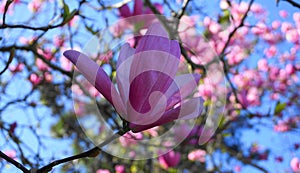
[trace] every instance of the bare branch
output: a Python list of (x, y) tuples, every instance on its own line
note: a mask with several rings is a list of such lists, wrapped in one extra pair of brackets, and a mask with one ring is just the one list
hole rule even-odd
[(234, 35), (237, 31), (239, 29), (244, 26), (244, 23), (247, 17), (248, 13), (249, 12), (254, 1), (255, 0), (251, 0), (249, 4), (248, 8), (246, 12), (241, 20), (240, 24), (234, 28), (232, 32), (230, 32), (227, 40), (220, 54), (220, 59), (222, 62), (223, 63), (225, 76), (234, 94), (236, 102), (241, 104), (243, 108), (243, 109), (247, 110), (247, 108), (239, 101), (238, 97), (237, 92), (233, 84), (230, 79), (229, 75), (228, 74), (229, 71), (228, 66), (225, 59), (224, 60), (226, 48), (228, 47), (230, 42)]
[(180, 19), (184, 14), (188, 5), (190, 1), (191, 0), (184, 0), (181, 10), (174, 16)]
[(3, 17), (2, 21), (3, 20), (2, 24), (3, 22), (3, 25), (5, 25), (6, 15), (8, 9), (10, 4), (14, 1), (12, 0), (7, 0), (6, 4), (5, 5)]
[[(55, 25), (51, 25), (39, 27), (34, 27), (26, 25), (20, 24), (15, 25), (9, 24), (7, 24), (3, 23), (0, 27), (0, 29), (11, 28), (20, 28), (25, 29), (36, 30), (34, 31), (38, 30), (47, 31), (51, 29), (57, 28), (63, 26), (71, 20), (73, 18), (68, 19), (70, 20), (64, 21), (63, 21), (59, 24)], [(76, 11), (73, 17), (74, 17), (74, 16), (79, 14), (79, 11)]]
[(10, 52), (9, 58), (7, 63), (6, 64), (5, 68), (0, 72), (0, 75), (2, 75), (8, 68), (14, 57), (15, 50), (13, 49), (11, 49)]
[(250, 166), (254, 167), (259, 170), (263, 172), (263, 173), (267, 173), (270, 171), (268, 171), (264, 168), (258, 165), (249, 159), (245, 158), (242, 154), (227, 146), (223, 144), (222, 146), (226, 148), (226, 149), (229, 154), (230, 155), (241, 161), (245, 164), (252, 165)]
[(285, 1), (289, 3), (293, 6), (299, 8), (300, 8), (300, 4), (292, 0), (282, 0)]
[(50, 171), (53, 167), (63, 163), (69, 162), (77, 159), (89, 157), (95, 157), (100, 154), (100, 153), (102, 150), (101, 148), (106, 145), (113, 141), (114, 140), (125, 134), (125, 133), (129, 131), (129, 129), (124, 130), (122, 129), (116, 133), (102, 143), (87, 151), (79, 154), (62, 159), (54, 161), (47, 165), (41, 168), (36, 171), (38, 173), (42, 173)]
[(8, 162), (12, 164), (16, 167), (23, 171), (25, 173), (30, 173), (30, 171), (22, 165), (22, 164), (11, 158), (1, 151), (0, 152), (0, 158), (2, 158), (6, 160)]
[(11, 51), (12, 49), (16, 49), (21, 50), (30, 51), (34, 53), (34, 55), (35, 55), (39, 58), (50, 67), (54, 69), (55, 70), (59, 71), (63, 74), (68, 75), (66, 76), (72, 77), (72, 73), (63, 69), (56, 65), (52, 63), (43, 56), (39, 54), (35, 48), (31, 45), (27, 46), (23, 46), (11, 45), (13, 46), (2, 47), (1, 46), (0, 51)]

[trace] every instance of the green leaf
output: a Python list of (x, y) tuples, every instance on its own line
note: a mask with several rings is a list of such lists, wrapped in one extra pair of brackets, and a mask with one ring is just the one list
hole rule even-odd
[(286, 103), (283, 103), (277, 102), (275, 109), (275, 115), (280, 113), (285, 109), (286, 105)]
[(220, 116), (219, 119), (219, 127), (222, 128), (225, 123), (225, 117), (224, 116)]
[(226, 25), (230, 23), (230, 11), (229, 10), (225, 10), (223, 11), (224, 15), (219, 17), (218, 22), (223, 25)]
[(64, 19), (64, 23), (66, 23), (70, 21), (76, 14), (77, 12), (78, 11), (74, 9), (72, 12), (67, 15)]
[(88, 30), (91, 34), (96, 35), (98, 32), (93, 29), (93, 25), (89, 26), (85, 25), (85, 27), (87, 30), (87, 32)]
[(63, 10), (64, 8), (63, 17), (63, 21), (65, 21), (67, 17), (68, 17), (70, 13), (68, 5), (65, 3), (64, 4)]

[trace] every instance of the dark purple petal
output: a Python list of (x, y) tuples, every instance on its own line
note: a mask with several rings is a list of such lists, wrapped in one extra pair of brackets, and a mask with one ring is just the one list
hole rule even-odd
[(110, 79), (103, 69), (99, 66), (93, 61), (85, 55), (77, 51), (73, 50), (69, 50), (64, 52), (64, 56), (70, 60), (84, 76), (110, 103), (116, 107), (116, 109), (122, 112), (124, 111), (124, 106), (120, 99), (120, 98), (117, 92)]
[(140, 124), (130, 123), (129, 126), (132, 131), (136, 133), (137, 132), (143, 131), (149, 129), (153, 127), (162, 125), (173, 121), (179, 119), (190, 119), (198, 117), (202, 112), (203, 108), (203, 99), (201, 98), (193, 98), (182, 104), (182, 105), (175, 108), (171, 110), (164, 112), (166, 113), (162, 116), (156, 121), (152, 123), (148, 124)]

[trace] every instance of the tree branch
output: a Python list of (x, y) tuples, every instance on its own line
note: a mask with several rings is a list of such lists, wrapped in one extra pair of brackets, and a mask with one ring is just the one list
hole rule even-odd
[(130, 130), (128, 129), (122, 129), (120, 130), (112, 136), (106, 140), (102, 143), (87, 151), (79, 154), (75, 155), (62, 159), (54, 161), (47, 165), (37, 170), (36, 169), (36, 173), (42, 173), (50, 171), (53, 167), (58, 165), (64, 163), (78, 159), (82, 158), (91, 157), (96, 157), (102, 150), (101, 148), (106, 145), (108, 144), (119, 137), (123, 135)]
[(184, 0), (181, 10), (174, 16), (179, 19), (183, 16), (190, 1), (191, 0)]
[[(59, 24), (55, 25), (51, 25), (39, 27), (34, 27), (26, 25), (20, 24), (15, 25), (9, 24), (5, 24), (3, 21), (3, 23), (0, 27), (0, 29), (11, 28), (15, 28), (28, 29), (36, 31), (37, 30), (47, 31), (51, 29), (57, 28), (63, 26), (71, 20), (73, 18), (68, 19), (70, 20), (64, 21), (63, 21)], [(74, 16), (79, 14), (79, 11), (76, 11), (73, 17), (74, 17)]]
[(22, 164), (11, 158), (1, 151), (0, 152), (0, 157), (7, 161), (8, 162), (12, 164), (16, 167), (23, 171), (25, 173), (30, 173), (30, 171), (26, 168)]
[(264, 168), (254, 163), (250, 160), (244, 157), (233, 149), (223, 144), (222, 146), (225, 147), (229, 154), (230, 155), (241, 161), (245, 164), (251, 165), (251, 166), (256, 168), (264, 173), (268, 173), (270, 171), (268, 171)]
[(72, 73), (63, 69), (56, 65), (52, 63), (44, 57), (38, 53), (36, 49), (31, 45), (27, 46), (22, 46), (13, 45), (5, 47), (0, 47), (0, 51), (9, 52), (13, 49), (23, 50), (26, 51), (30, 51), (34, 53), (34, 55), (35, 55), (40, 59), (46, 64), (50, 67), (54, 69), (55, 70), (59, 71), (63, 74), (68, 75), (66, 76), (72, 77)]
[(288, 2), (289, 3), (293, 6), (299, 8), (300, 8), (300, 4), (296, 2), (295, 2), (292, 0), (282, 0)]
[(249, 4), (248, 8), (241, 21), (239, 25), (234, 28), (232, 32), (230, 32), (227, 40), (220, 54), (220, 59), (222, 62), (224, 67), (224, 71), (225, 77), (229, 84), (234, 94), (236, 102), (242, 105), (243, 109), (247, 110), (247, 109), (244, 104), (241, 103), (238, 98), (237, 92), (233, 84), (230, 79), (229, 75), (228, 74), (229, 70), (225, 58), (224, 60), (226, 48), (228, 47), (230, 42), (234, 35), (237, 31), (240, 28), (244, 26), (244, 23), (247, 17), (248, 13), (249, 12), (254, 1), (255, 0), (251, 0)]
[(4, 69), (0, 72), (0, 75), (2, 75), (8, 68), (12, 61), (14, 57), (15, 50), (13, 49), (11, 49), (10, 52), (9, 58)]

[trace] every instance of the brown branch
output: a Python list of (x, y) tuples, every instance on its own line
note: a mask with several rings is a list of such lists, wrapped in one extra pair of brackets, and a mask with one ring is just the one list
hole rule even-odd
[(295, 2), (292, 0), (282, 0), (288, 2), (289, 3), (293, 6), (299, 8), (300, 8), (300, 4), (296, 2)]
[(248, 8), (241, 21), (239, 25), (234, 28), (232, 32), (230, 32), (227, 40), (220, 54), (220, 59), (222, 62), (224, 67), (224, 71), (225, 77), (229, 84), (234, 94), (236, 102), (242, 105), (243, 109), (247, 110), (247, 109), (244, 104), (241, 103), (238, 98), (237, 91), (234, 86), (228, 74), (229, 71), (227, 63), (225, 59), (224, 60), (226, 48), (228, 47), (230, 42), (234, 35), (237, 31), (240, 28), (244, 26), (244, 23), (247, 17), (248, 12), (249, 12), (254, 1), (255, 0), (251, 0), (249, 4)]
[(0, 158), (2, 158), (8, 162), (12, 164), (16, 167), (23, 171), (25, 173), (30, 173), (30, 171), (26, 168), (22, 164), (11, 158), (1, 151), (0, 152)]
[(50, 171), (53, 167), (63, 163), (69, 162), (77, 159), (89, 157), (95, 157), (100, 154), (100, 153), (102, 150), (101, 148), (106, 145), (108, 144), (119, 137), (123, 135), (130, 130), (128, 129), (123, 129), (121, 130), (120, 130), (102, 143), (87, 151), (79, 154), (75, 155), (62, 159), (54, 161), (47, 165), (37, 170), (36, 169), (36, 173), (42, 173)]
[(13, 49), (11, 49), (10, 52), (9, 58), (4, 69), (0, 72), (0, 75), (2, 75), (8, 68), (12, 61), (14, 57), (15, 50)]
[(14, 1), (12, 0), (7, 0), (6, 4), (5, 5), (3, 17), (2, 21), (3, 20), (2, 24), (3, 23), (4, 26), (5, 24), (5, 23), (7, 11), (9, 7), (9, 5)]
[(174, 16), (179, 19), (183, 16), (190, 1), (191, 0), (184, 0), (181, 10)]
[[(2, 23), (4, 24), (0, 25), (0, 29), (11, 28), (15, 28), (28, 29), (36, 31), (37, 30), (48, 31), (48, 30), (64, 26), (67, 23), (72, 19), (70, 18), (69, 20), (65, 21), (63, 21), (59, 24), (55, 25), (51, 25), (39, 27), (34, 27), (26, 25), (21, 24), (11, 25), (13, 24), (8, 24)], [(76, 12), (73, 17), (76, 15), (79, 15), (79, 11), (76, 11)]]
[(36, 49), (36, 48), (31, 45), (27, 46), (22, 46), (13, 45), (5, 47), (0, 47), (0, 51), (7, 52), (11, 51), (13, 49), (19, 50), (30, 51), (34, 53), (34, 55), (35, 55), (40, 59), (46, 64), (53, 69), (58, 71), (62, 73), (63, 74), (67, 75), (68, 77), (72, 77), (72, 73), (63, 69), (56, 65), (52, 63), (43, 56), (38, 53)]
[(233, 157), (234, 157), (239, 160), (245, 164), (252, 165), (250, 166), (254, 167), (259, 170), (263, 172), (263, 173), (267, 173), (270, 171), (268, 171), (264, 168), (258, 165), (249, 159), (248, 159), (245, 157), (239, 152), (238, 152), (235, 150), (229, 147), (224, 144), (222, 145), (225, 149), (226, 147), (226, 150), (229, 154), (230, 155)]

